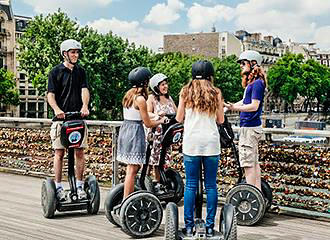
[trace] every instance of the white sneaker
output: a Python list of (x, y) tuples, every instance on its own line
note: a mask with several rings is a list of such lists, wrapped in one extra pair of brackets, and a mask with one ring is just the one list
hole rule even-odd
[(77, 190), (78, 199), (82, 200), (83, 199), (87, 199), (87, 195), (85, 191), (84, 191), (82, 187), (78, 187)]
[(62, 187), (58, 187), (60, 188), (57, 188), (56, 192), (56, 196), (59, 201), (62, 202), (66, 201), (66, 194), (63, 188)]

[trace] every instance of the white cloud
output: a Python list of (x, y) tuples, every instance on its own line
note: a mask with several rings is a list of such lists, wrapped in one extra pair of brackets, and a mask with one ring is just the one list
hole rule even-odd
[(213, 7), (208, 7), (200, 5), (201, 4), (194, 3), (192, 7), (189, 8), (187, 15), (189, 22), (189, 27), (192, 29), (199, 30), (207, 28), (210, 29), (210, 28), (213, 24), (222, 20), (229, 21), (233, 19), (235, 15), (235, 9), (227, 6), (221, 5), (216, 5)]
[(101, 19), (91, 22), (89, 22), (86, 24), (101, 33), (107, 33), (111, 31), (115, 34), (129, 40), (130, 42), (134, 42), (138, 45), (143, 45), (148, 47), (152, 49), (157, 52), (159, 47), (163, 47), (163, 36), (168, 33), (150, 29), (147, 29), (140, 26), (139, 22), (135, 21), (128, 22), (119, 20), (113, 17), (112, 19)]
[(144, 22), (149, 23), (153, 23), (159, 25), (164, 25), (171, 24), (180, 18), (180, 16), (178, 13), (179, 11), (184, 9), (184, 3), (179, 0), (168, 0), (166, 5), (165, 3), (161, 3), (157, 4), (151, 8), (150, 12), (145, 16), (144, 21)]
[(30, 5), (34, 10), (37, 14), (46, 14), (51, 13), (56, 11), (60, 8), (62, 10), (66, 12), (70, 15), (79, 14), (86, 12), (90, 13), (91, 9), (100, 7), (104, 7), (110, 4), (114, 0), (96, 0), (92, 1), (88, 0), (65, 0), (67, 1), (61, 0), (23, 0), (25, 4)]
[(329, 43), (330, 35), (330, 25), (322, 27), (319, 28), (315, 31), (314, 40), (320, 48), (324, 50), (329, 50), (330, 52), (330, 41)]
[(266, 1), (260, 0), (249, 0), (248, 2), (240, 4), (236, 7), (236, 15), (235, 24), (238, 29), (244, 29), (248, 31), (255, 31), (277, 36), (285, 40), (292, 39), (290, 40), (301, 42), (308, 41), (312, 41), (318, 25), (313, 20), (322, 15), (327, 15), (330, 10), (330, 1), (317, 0), (313, 1), (305, 0), (270, 0)]

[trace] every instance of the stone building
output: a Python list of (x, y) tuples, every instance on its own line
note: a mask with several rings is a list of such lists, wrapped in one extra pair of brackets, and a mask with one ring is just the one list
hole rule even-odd
[(0, 116), (18, 117), (47, 118), (47, 106), (45, 97), (38, 96), (38, 91), (32, 86), (32, 82), (27, 79), (26, 74), (19, 69), (19, 62), (17, 59), (19, 49), (17, 41), (24, 33), (26, 27), (31, 19), (30, 17), (14, 15), (12, 11), (11, 2), (8, 0), (0, 0), (0, 67), (6, 68), (9, 71), (13, 72), (16, 77), (17, 87), (19, 89), (20, 99), (20, 106), (12, 106), (4, 105), (0, 106)]
[(272, 36), (268, 36), (262, 37), (261, 33), (251, 33), (241, 30), (234, 34), (227, 32), (194, 33), (190, 34), (182, 34), (164, 35), (164, 52), (181, 52), (190, 55), (199, 55), (209, 57), (217, 57), (222, 58), (233, 54), (239, 57), (240, 53), (246, 50), (256, 50), (263, 56), (263, 60), (262, 64), (267, 70), (268, 66), (276, 62), (278, 58), (284, 55), (288, 51), (288, 47), (284, 44), (280, 38), (275, 38)]
[(317, 50), (313, 56), (312, 57), (321, 64), (326, 65), (324, 66), (330, 67), (330, 51), (325, 51)]

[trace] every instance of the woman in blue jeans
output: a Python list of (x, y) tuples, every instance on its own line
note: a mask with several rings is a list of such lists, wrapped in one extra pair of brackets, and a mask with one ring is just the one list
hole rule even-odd
[(220, 144), (217, 123), (223, 123), (224, 119), (223, 104), (220, 89), (213, 86), (214, 76), (214, 69), (212, 65), (209, 61), (198, 61), (192, 65), (192, 80), (181, 89), (179, 104), (176, 119), (180, 122), (184, 122), (183, 152), (186, 177), (186, 186), (184, 196), (184, 213), (185, 227), (184, 231), (185, 235), (189, 237), (193, 236), (194, 222), (194, 210), (200, 170), (200, 162), (202, 162), (204, 169), (204, 174), (205, 186), (207, 197), (207, 205), (206, 232), (208, 237), (214, 236), (214, 225), (217, 208), (217, 186), (216, 181), (220, 152)]

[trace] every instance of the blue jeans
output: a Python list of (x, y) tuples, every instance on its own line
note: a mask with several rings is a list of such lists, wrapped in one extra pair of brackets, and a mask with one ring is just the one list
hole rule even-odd
[(213, 156), (189, 156), (184, 154), (184, 161), (186, 177), (186, 185), (184, 195), (184, 219), (186, 228), (190, 228), (194, 227), (194, 213), (196, 196), (198, 185), (200, 173), (200, 162), (202, 161), (204, 169), (204, 176), (205, 186), (207, 198), (207, 210), (206, 227), (212, 228), (214, 227), (215, 217), (217, 209), (217, 205), (218, 197), (216, 180), (217, 176), (218, 164), (220, 157), (219, 155)]

